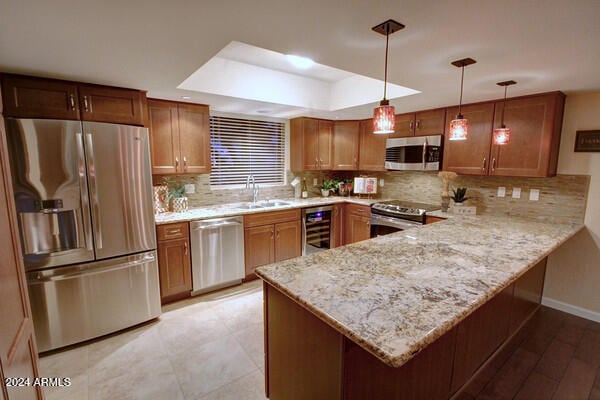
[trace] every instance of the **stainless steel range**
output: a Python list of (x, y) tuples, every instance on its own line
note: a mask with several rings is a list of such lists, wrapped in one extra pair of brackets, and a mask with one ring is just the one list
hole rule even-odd
[(371, 238), (396, 232), (417, 227), (425, 224), (426, 213), (440, 209), (440, 206), (435, 205), (395, 200), (374, 203), (371, 207), (371, 218), (370, 222), (371, 228)]

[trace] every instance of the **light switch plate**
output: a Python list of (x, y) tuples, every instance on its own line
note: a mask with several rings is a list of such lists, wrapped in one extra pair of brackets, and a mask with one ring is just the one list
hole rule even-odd
[(506, 188), (504, 187), (498, 187), (497, 196), (498, 198), (502, 198), (506, 196)]
[(513, 198), (517, 199), (521, 197), (521, 188), (515, 187), (512, 191), (512, 198)]
[(539, 199), (540, 191), (537, 189), (532, 189), (530, 190), (529, 199), (531, 201), (538, 201)]
[(379, 185), (380, 187), (384, 187), (384, 180), (385, 179), (381, 178), (379, 180)]
[(185, 184), (184, 186), (184, 190), (186, 194), (191, 194), (195, 193), (195, 185), (193, 184)]
[(318, 178), (314, 178), (313, 181), (313, 186), (317, 186), (318, 184)]

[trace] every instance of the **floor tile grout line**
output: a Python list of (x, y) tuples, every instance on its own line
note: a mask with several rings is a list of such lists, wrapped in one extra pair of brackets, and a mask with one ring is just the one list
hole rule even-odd
[(261, 372), (259, 368), (257, 367), (256, 369), (230, 381), (218, 387), (203, 395), (198, 399), (195, 400), (202, 400), (206, 398), (216, 391), (220, 390), (226, 386), (232, 385), (233, 384), (257, 372)]

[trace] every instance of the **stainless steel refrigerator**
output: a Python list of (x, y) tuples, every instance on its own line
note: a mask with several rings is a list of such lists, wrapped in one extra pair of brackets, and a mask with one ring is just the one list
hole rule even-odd
[(107, 334), (157, 317), (161, 311), (154, 221), (148, 132), (146, 128), (114, 124), (74, 121), (6, 118), (6, 124), (14, 192), (38, 350), (42, 352)]

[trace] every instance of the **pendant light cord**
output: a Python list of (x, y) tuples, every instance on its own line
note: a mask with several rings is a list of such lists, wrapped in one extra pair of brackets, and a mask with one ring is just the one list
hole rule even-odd
[(504, 118), (506, 103), (507, 93), (507, 89), (508, 85), (505, 86), (505, 91), (503, 105), (501, 117), (501, 128), (505, 128), (504, 122)]
[(386, 97), (387, 77), (388, 63), (388, 54), (390, 26), (387, 23), (386, 28), (386, 45), (385, 62), (384, 83), (384, 94), (383, 98), (385, 101)]
[(461, 110), (463, 94), (463, 90), (464, 74), (464, 65), (462, 66), (461, 79), (461, 86), (459, 104), (459, 109), (458, 114), (461, 115)]

